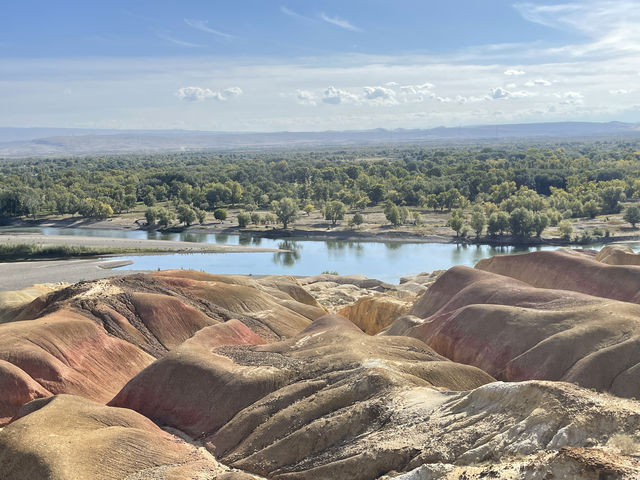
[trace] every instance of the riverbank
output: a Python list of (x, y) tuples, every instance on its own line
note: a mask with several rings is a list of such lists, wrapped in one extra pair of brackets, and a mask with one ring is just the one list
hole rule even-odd
[[(397, 228), (390, 225), (371, 225), (356, 229), (341, 225), (329, 227), (324, 223), (313, 222), (307, 219), (286, 230), (272, 226), (253, 226), (242, 228), (230, 221), (205, 223), (187, 227), (176, 226), (163, 230), (150, 229), (130, 219), (119, 217), (103, 220), (93, 220), (75, 217), (58, 219), (50, 218), (36, 220), (26, 219), (15, 220), (3, 227), (8, 229), (51, 228), (70, 228), (85, 229), (89, 232), (94, 229), (102, 229), (118, 231), (156, 231), (164, 233), (184, 233), (222, 235), (242, 235), (270, 239), (369, 242), (426, 243), (472, 245), (531, 247), (544, 246), (580, 246), (586, 243), (574, 240), (584, 232), (602, 225), (596, 221), (586, 219), (575, 224), (576, 230), (571, 241), (555, 236), (534, 237), (524, 241), (507, 235), (494, 237), (482, 236), (479, 241), (473, 236), (464, 238), (449, 234), (442, 228), (435, 228), (436, 233), (430, 233), (419, 227), (404, 226)], [(194, 247), (197, 243), (160, 240), (150, 240), (112, 239), (118, 242), (122, 240), (129, 241), (145, 242), (146, 248), (161, 249), (167, 248), (169, 253), (189, 253), (194, 248), (198, 248), (198, 253), (205, 251), (216, 253), (253, 251), (258, 252), (275, 250), (241, 246), (206, 246)], [(608, 236), (595, 237), (591, 241), (599, 243), (630, 242), (640, 241), (640, 231), (627, 229)], [(127, 248), (131, 245), (109, 245), (110, 248)], [(10, 233), (0, 231), (0, 244), (4, 243), (2, 237)], [(163, 242), (153, 245), (146, 242)], [(157, 250), (149, 253), (162, 253)], [(136, 248), (144, 248), (139, 244)], [(85, 241), (82, 245), (89, 246)], [(26, 233), (15, 234), (22, 236)], [(168, 245), (172, 243), (181, 245)]]
[(248, 235), (256, 237), (275, 239), (280, 238), (319, 240), (326, 240), (386, 242), (391, 241), (411, 243), (469, 243), (467, 239), (458, 239), (453, 235), (437, 233), (428, 233), (402, 228), (397, 228), (390, 225), (366, 226), (356, 229), (350, 228), (343, 225), (328, 228), (326, 223), (311, 222), (306, 218), (296, 224), (293, 228), (283, 229), (271, 225), (242, 228), (232, 221), (218, 221), (188, 226), (175, 226), (162, 230), (158, 230), (146, 227), (143, 220), (138, 222), (122, 217), (115, 217), (104, 220), (94, 220), (77, 217), (47, 218), (35, 220), (29, 219), (14, 219), (2, 228), (57, 228), (102, 229), (120, 231), (157, 231), (167, 233), (186, 233), (224, 235)]
[(91, 236), (57, 235), (45, 235), (38, 233), (26, 233), (0, 232), (0, 261), (15, 261), (19, 260), (63, 258), (115, 255), (136, 255), (186, 253), (218, 253), (281, 252), (277, 249), (230, 245), (214, 245), (202, 243), (179, 241), (101, 237)]

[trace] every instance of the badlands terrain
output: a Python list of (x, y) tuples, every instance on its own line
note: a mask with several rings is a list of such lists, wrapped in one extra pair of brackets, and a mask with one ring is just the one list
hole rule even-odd
[(322, 275), (308, 278), (223, 276), (183, 270), (119, 276), (67, 285), (48, 284), (0, 294), (0, 478), (8, 480), (287, 479), (613, 479), (640, 479), (640, 258), (624, 247), (610, 246), (598, 253), (559, 250), (497, 257), (481, 261), (475, 268), (460, 267), (404, 278), (398, 286), (358, 276)]

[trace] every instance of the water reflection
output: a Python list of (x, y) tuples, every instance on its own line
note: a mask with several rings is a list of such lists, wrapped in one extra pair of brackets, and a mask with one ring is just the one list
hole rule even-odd
[(361, 258), (365, 251), (365, 247), (362, 242), (354, 241), (332, 240), (328, 240), (324, 242), (328, 254), (331, 258), (336, 259), (344, 258), (347, 255), (356, 258)]
[(289, 267), (293, 266), (301, 257), (302, 246), (298, 244), (298, 242), (287, 240), (285, 240), (278, 243), (278, 248), (282, 250), (286, 250), (288, 251), (274, 253), (273, 258), (273, 262), (278, 265)]
[(218, 244), (227, 244), (229, 239), (229, 235), (225, 234), (215, 234), (215, 242)]
[(347, 242), (340, 241), (334, 240), (327, 240), (325, 243), (328, 251), (340, 251), (344, 250), (347, 246)]
[(238, 244), (242, 246), (250, 246), (252, 243), (252, 237), (250, 236), (244, 235), (240, 235), (238, 238)]
[(196, 243), (207, 243), (206, 237), (207, 236), (202, 234), (186, 233), (182, 233), (184, 234), (180, 235), (179, 240)]
[(467, 245), (463, 244), (456, 244), (456, 246), (451, 249), (451, 262), (453, 265), (462, 264), (462, 260), (464, 259), (466, 255)]

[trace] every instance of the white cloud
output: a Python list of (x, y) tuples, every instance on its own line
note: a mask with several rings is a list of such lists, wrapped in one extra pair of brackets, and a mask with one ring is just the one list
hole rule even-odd
[(225, 89), (223, 92), (223, 96), (226, 98), (239, 96), (243, 94), (243, 90), (239, 87), (235, 86), (234, 87), (230, 87)]
[(185, 17), (184, 22), (191, 27), (198, 30), (213, 34), (220, 37), (227, 39), (233, 38), (233, 35), (228, 34), (214, 29), (210, 28), (207, 21), (194, 19), (186, 19)]
[(525, 83), (525, 86), (529, 87), (538, 86), (549, 86), (553, 83), (544, 79), (534, 79), (536, 80), (532, 80)]
[(532, 92), (524, 91), (516, 91), (512, 92), (505, 89), (501, 87), (491, 88), (491, 98), (497, 100), (501, 99), (518, 98), (523, 98), (533, 96)]
[(491, 100), (491, 97), (486, 95), (484, 96), (467, 96), (457, 95), (455, 99), (456, 103), (460, 104), (475, 103), (483, 102), (489, 100)]
[(309, 106), (317, 106), (316, 100), (316, 96), (311, 92), (307, 90), (302, 90), (298, 89), (295, 93), (296, 100), (299, 104)]
[(322, 102), (334, 105), (341, 104), (358, 103), (358, 97), (347, 91), (338, 89), (332, 86), (331, 86), (323, 91)]
[(498, 88), (492, 88), (491, 91), (491, 97), (494, 99), (505, 99), (510, 97), (511, 95), (512, 94), (508, 91), (500, 87), (496, 87)]
[(192, 86), (179, 88), (176, 94), (181, 100), (194, 102), (195, 101), (203, 101), (209, 99), (220, 101), (224, 101), (229, 98), (241, 95), (243, 92), (240, 87), (232, 87), (225, 89), (222, 93), (219, 91), (215, 91), (208, 88), (204, 88)]
[(504, 70), (504, 75), (511, 76), (520, 76), (525, 74), (526, 72), (522, 70), (516, 69), (509, 69), (505, 71)]
[(559, 93), (554, 94), (555, 97), (561, 99), (560, 105), (582, 105), (584, 102), (584, 97), (582, 93), (573, 91), (569, 91), (561, 94)]
[(357, 32), (361, 32), (362, 30), (349, 22), (349, 21), (342, 19), (338, 17), (328, 17), (325, 13), (321, 13), (320, 18), (326, 22), (347, 30)]
[(183, 87), (178, 90), (176, 94), (181, 100), (190, 101), (201, 101), (210, 98), (214, 97), (216, 93), (210, 89), (191, 86), (189, 87)]
[(609, 93), (613, 95), (624, 95), (632, 93), (632, 90), (624, 89), (611, 89), (613, 90), (609, 90)]
[(398, 103), (396, 97), (396, 92), (390, 89), (380, 86), (374, 87), (364, 87), (364, 98), (370, 101), (369, 103), (376, 105), (394, 105)]
[(407, 85), (401, 86), (401, 91), (407, 94), (424, 94), (431, 93), (430, 91), (435, 87), (432, 83), (426, 82), (425, 83), (413, 85)]

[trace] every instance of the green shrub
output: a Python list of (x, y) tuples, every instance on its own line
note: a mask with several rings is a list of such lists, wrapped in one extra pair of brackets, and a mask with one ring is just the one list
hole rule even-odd
[(353, 226), (358, 226), (364, 223), (364, 218), (362, 214), (360, 213), (356, 213), (352, 218), (349, 223)]
[(588, 230), (584, 230), (581, 235), (580, 239), (580, 243), (587, 244), (592, 243), (594, 240), (593, 235)]
[(214, 218), (218, 220), (222, 221), (226, 220), (227, 216), (227, 212), (226, 209), (220, 208), (219, 208), (214, 211)]
[(242, 212), (237, 215), (238, 224), (240, 228), (244, 228), (248, 225), (251, 220), (251, 216), (250, 214), (246, 212)]
[(564, 239), (569, 240), (573, 231), (573, 227), (570, 221), (566, 220), (562, 220), (558, 225), (558, 229), (562, 235)]
[(634, 229), (636, 224), (640, 222), (640, 208), (636, 206), (629, 206), (626, 210), (623, 216), (623, 219), (631, 224)]

